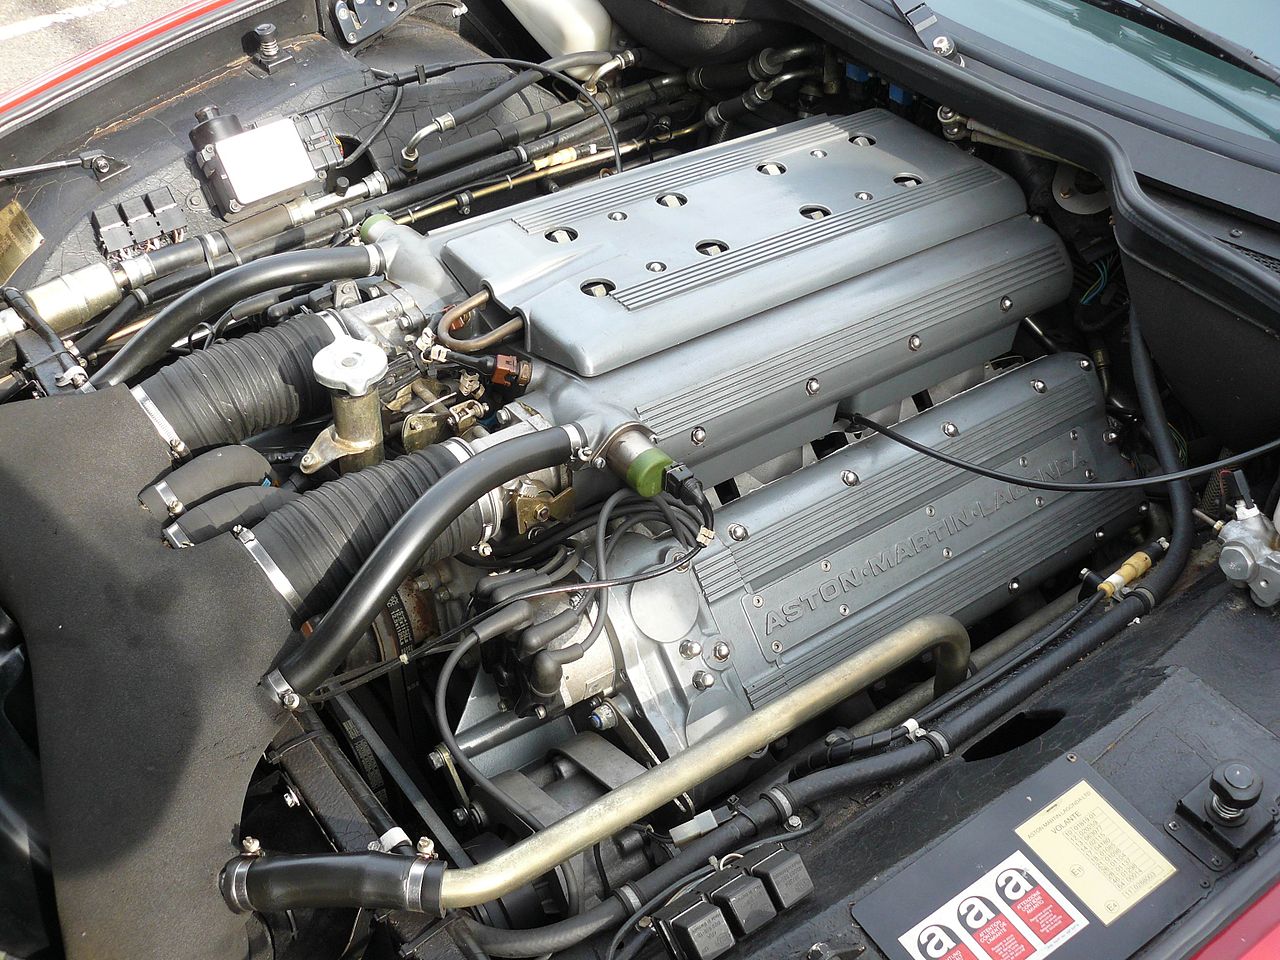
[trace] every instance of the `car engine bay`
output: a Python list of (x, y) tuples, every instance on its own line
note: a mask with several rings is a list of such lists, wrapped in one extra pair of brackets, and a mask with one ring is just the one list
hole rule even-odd
[[(516, 18), (543, 47), (509, 42), (517, 3), (427, 4), (374, 34), (345, 1), (317, 33), (235, 26), (249, 53), (123, 117), (93, 127), (73, 166), (3, 177), (10, 238), (37, 231), (0, 295), (0, 510), (7, 543), (0, 569), (0, 802), (26, 853), (9, 868), (13, 956), (291, 958), (748, 956), (968, 958), (984, 936), (903, 905), (967, 856), (961, 822), (1021, 821), (1084, 788), (1169, 866), (1113, 918), (1059, 870), (1047, 848), (973, 855), (999, 892), (1025, 882), (1065, 906), (1036, 950), (1030, 913), (1011, 923), (1033, 957), (1130, 956), (1205, 893), (1207, 875), (1255, 855), (1275, 825), (1280, 748), (1273, 733), (1150, 654), (1120, 667), (1117, 652), (1211, 592), (1262, 636), (1280, 592), (1275, 441), (1250, 400), (1170, 389), (1153, 360), (1178, 301), (1117, 243), (1111, 193), (1096, 175), (900, 85), (826, 39), (777, 20), (724, 21), (713, 45), (662, 4), (617, 2), (601, 49), (557, 52), (536, 29), (557, 5)], [(1141, 802), (1097, 772), (1142, 718), (1203, 703), (1218, 737), (1195, 764), (1162, 760), (1188, 814)], [(1055, 684), (1099, 708), (1068, 748), (925, 802), (923, 779), (1039, 741), (1067, 714), (1025, 705)], [(824, 888), (846, 862), (862, 893)], [(1235, 425), (1230, 435), (1200, 419), (1206, 403)]]

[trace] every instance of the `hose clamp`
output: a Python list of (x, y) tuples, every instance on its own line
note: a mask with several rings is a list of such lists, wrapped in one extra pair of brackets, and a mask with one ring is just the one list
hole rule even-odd
[[(263, 571), (270, 583), (286, 604), (292, 614), (298, 614), (302, 607), (302, 599), (283, 571), (270, 556), (249, 528), (238, 526), (233, 529), (233, 534)], [(294, 693), (286, 684), (285, 688), (288, 692)], [(272, 677), (279, 675), (273, 671)]]
[(195, 545), (179, 522), (174, 522), (163, 528), (162, 533), (164, 539), (173, 549), (184, 549)]
[(643, 903), (629, 882), (621, 885), (614, 890), (614, 895), (623, 901), (625, 906), (629, 913), (636, 913), (643, 907)]
[(261, 681), (270, 691), (274, 698), (290, 711), (296, 710), (302, 703), (301, 697), (294, 690), (278, 669), (273, 669)]
[(400, 826), (394, 826), (383, 834), (378, 840), (370, 844), (370, 849), (375, 849), (389, 853), (402, 843), (412, 846), (412, 842), (406, 832)]
[(176, 518), (184, 512), (185, 506), (172, 489), (166, 480), (162, 479), (152, 486), (163, 503), (169, 515)]
[(938, 754), (940, 759), (944, 759), (951, 755), (951, 745), (945, 736), (940, 732), (936, 730), (930, 730), (925, 733), (923, 739), (928, 740)]
[(243, 856), (235, 859), (224, 870), (223, 889), (224, 899), (229, 907), (234, 913), (241, 914), (251, 912), (253, 908), (250, 902), (247, 889), (247, 874), (257, 857)]
[(762, 797), (774, 805), (778, 810), (783, 820), (787, 819), (795, 813), (795, 811), (789, 797), (779, 788), (775, 786), (770, 788), (762, 794)]
[(413, 912), (426, 913), (423, 896), (427, 870), (431, 861), (423, 857), (415, 857), (408, 870), (403, 881), (404, 901), (406, 909)]
[(901, 726), (905, 729), (908, 740), (915, 742), (927, 736), (929, 732), (920, 726), (918, 721), (913, 718), (909, 718), (903, 722)]
[(168, 446), (170, 455), (175, 460), (183, 459), (190, 454), (190, 450), (181, 439), (173, 427), (146, 393), (140, 384), (132, 388), (131, 393), (158, 433)]

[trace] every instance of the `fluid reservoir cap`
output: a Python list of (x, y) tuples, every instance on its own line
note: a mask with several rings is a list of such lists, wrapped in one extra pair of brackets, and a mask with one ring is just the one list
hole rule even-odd
[(386, 375), (388, 368), (387, 358), (379, 346), (349, 337), (340, 337), (317, 352), (313, 359), (313, 372), (318, 382), (329, 389), (342, 392), (352, 396), (364, 396)]
[(635, 457), (627, 468), (625, 479), (627, 486), (643, 497), (654, 497), (662, 493), (665, 470), (674, 463), (671, 457), (658, 448), (652, 446)]

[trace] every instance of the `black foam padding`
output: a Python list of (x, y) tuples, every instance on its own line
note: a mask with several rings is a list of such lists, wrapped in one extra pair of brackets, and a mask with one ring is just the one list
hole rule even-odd
[[(272, 511), (252, 532), (303, 600), (302, 619), (328, 608), (397, 521), (445, 473), (458, 465), (458, 459), (442, 447), (433, 446), (333, 480)], [(458, 517), (430, 547), (426, 562), (451, 556), (476, 543), (483, 532), (479, 508), (474, 507)]]
[(0, 604), (20, 623), (30, 655), (53, 872), (64, 942), (70, 960), (106, 960), (180, 956), (187, 960), (238, 960), (248, 954), (248, 921), (229, 912), (217, 888), (218, 871), (237, 851), (233, 843), (249, 776), (280, 722), (258, 681), (290, 633), (285, 608), (242, 546), (228, 534), (187, 550), (164, 547), (154, 517), (140, 506), (137, 493), (168, 469), (167, 452), (133, 397), (122, 387), (93, 394), (50, 398), (0, 406), (0, 532)]
[(328, 392), (315, 381), (311, 360), (320, 349), (334, 340), (328, 324), (317, 315), (308, 315), (192, 353), (173, 362), (143, 382), (142, 387), (179, 436), (194, 451), (240, 441), (269, 429), (329, 410)]

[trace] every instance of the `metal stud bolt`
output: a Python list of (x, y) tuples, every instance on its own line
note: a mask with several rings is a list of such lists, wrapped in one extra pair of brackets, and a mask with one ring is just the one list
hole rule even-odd
[(847, 469), (842, 471), (840, 477), (843, 484), (850, 487), (856, 487), (860, 482), (860, 477), (852, 470)]

